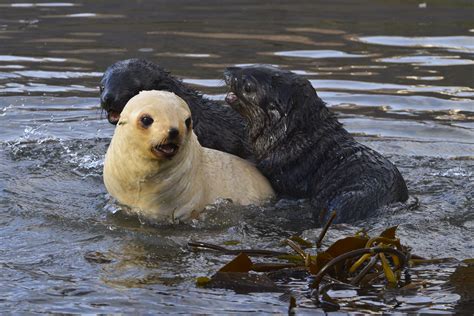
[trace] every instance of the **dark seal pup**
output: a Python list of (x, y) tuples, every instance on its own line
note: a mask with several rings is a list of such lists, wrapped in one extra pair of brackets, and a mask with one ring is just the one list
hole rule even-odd
[(107, 117), (110, 123), (115, 124), (119, 121), (120, 114), (129, 100), (143, 90), (163, 90), (172, 92), (184, 99), (191, 109), (194, 131), (202, 146), (230, 153), (245, 158), (251, 157), (246, 140), (245, 125), (244, 119), (235, 111), (231, 108), (205, 98), (194, 90), (188, 87), (181, 81), (173, 77), (169, 73), (152, 62), (142, 59), (129, 59), (127, 60), (119, 61), (108, 67), (101, 80), (100, 89), (100, 96), (101, 106), (107, 113)]
[(332, 209), (337, 212), (336, 222), (349, 222), (367, 217), (379, 207), (394, 202), (407, 200), (408, 193), (405, 181), (395, 166), (379, 153), (357, 142), (342, 126), (321, 100), (309, 81), (293, 73), (268, 66), (233, 67), (225, 69), (225, 81), (231, 89), (225, 100), (249, 121), (248, 133), (259, 168), (269, 179), (277, 193), (296, 198), (310, 198), (319, 211), (320, 220), (326, 220)]

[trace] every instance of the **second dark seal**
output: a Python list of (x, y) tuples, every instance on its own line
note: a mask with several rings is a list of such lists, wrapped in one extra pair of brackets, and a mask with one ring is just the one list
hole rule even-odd
[(405, 182), (397, 168), (387, 159), (377, 152), (357, 142), (344, 128), (319, 97), (309, 81), (299, 75), (268, 66), (228, 67), (225, 72), (225, 79), (230, 91), (226, 98), (227, 102), (244, 117), (249, 121), (248, 132), (259, 169), (268, 178), (279, 195), (297, 198), (310, 198), (318, 210), (319, 220), (324, 221), (333, 209), (337, 212), (336, 222), (350, 222), (370, 216), (379, 207), (395, 202), (407, 201), (408, 192)]

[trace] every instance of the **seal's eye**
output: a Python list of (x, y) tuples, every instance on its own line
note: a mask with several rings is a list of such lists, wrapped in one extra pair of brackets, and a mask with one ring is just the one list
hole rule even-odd
[(252, 92), (252, 88), (253, 88), (251, 83), (247, 81), (244, 85), (244, 89), (246, 93), (248, 93)]
[(186, 119), (185, 122), (186, 128), (188, 128), (189, 130), (191, 123), (191, 117), (190, 117)]
[(148, 127), (152, 125), (154, 121), (152, 117), (148, 115), (143, 115), (140, 119), (140, 121), (143, 127), (147, 128)]
[(100, 85), (99, 88), (101, 94), (104, 90), (104, 85)]

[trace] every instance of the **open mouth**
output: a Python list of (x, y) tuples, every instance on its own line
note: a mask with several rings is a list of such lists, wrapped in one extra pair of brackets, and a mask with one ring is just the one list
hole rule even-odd
[(108, 111), (107, 114), (107, 118), (110, 124), (116, 125), (118, 122), (120, 118), (120, 112), (112, 111)]
[(177, 144), (171, 143), (167, 143), (169, 144), (164, 144), (158, 145), (152, 148), (152, 150), (154, 154), (160, 157), (170, 158), (174, 156), (178, 151), (179, 147)]
[(225, 98), (225, 101), (230, 105), (236, 104), (239, 100), (239, 99), (236, 94), (231, 91), (230, 93), (229, 91)]

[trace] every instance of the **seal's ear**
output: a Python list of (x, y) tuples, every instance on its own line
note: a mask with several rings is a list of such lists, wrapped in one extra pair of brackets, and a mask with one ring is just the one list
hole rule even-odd
[(119, 126), (127, 124), (127, 121), (125, 120), (120, 120), (118, 123)]

